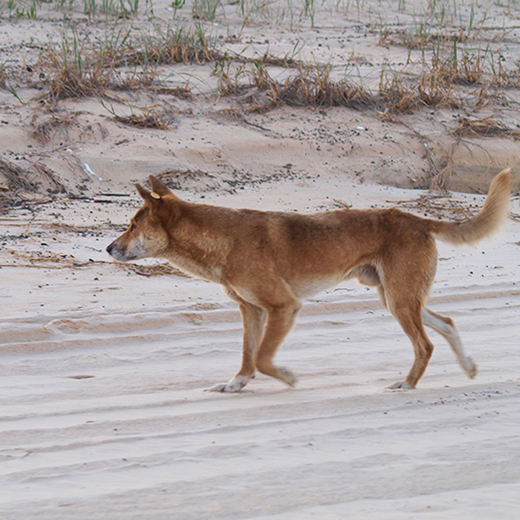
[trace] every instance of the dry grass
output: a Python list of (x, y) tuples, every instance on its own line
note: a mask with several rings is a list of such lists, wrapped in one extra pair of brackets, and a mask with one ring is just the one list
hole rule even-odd
[(48, 167), (44, 164), (40, 162), (36, 162), (32, 167), (37, 174), (38, 178), (46, 180), (48, 184), (55, 187), (52, 190), (49, 188), (53, 193), (68, 193), (67, 189), (61, 182), (55, 173)]
[(2, 89), (6, 87), (7, 73), (8, 67), (6, 62), (0, 62), (0, 88)]
[(63, 115), (59, 115), (55, 113), (51, 113), (50, 115), (42, 117), (41, 119), (40, 114), (36, 113), (32, 116), (31, 125), (33, 128), (32, 134), (40, 143), (45, 144), (58, 132), (69, 127), (77, 121), (77, 116), (82, 113), (77, 111)]
[(77, 259), (71, 255), (63, 254), (57, 254), (50, 251), (35, 251), (21, 252), (6, 247), (3, 249), (13, 257), (27, 262), (23, 264), (13, 264), (9, 263), (0, 265), (0, 267), (27, 267), (47, 269), (57, 269), (70, 268), (74, 269), (91, 267), (102, 264), (110, 264), (126, 271), (130, 271), (142, 276), (150, 277), (155, 276), (174, 275), (184, 277), (188, 276), (172, 266), (164, 263), (146, 266), (133, 263), (127, 263), (108, 261), (98, 261), (94, 260), (82, 261)]
[(459, 144), (459, 140), (451, 145), (450, 149), (446, 157), (443, 162), (439, 168), (437, 168), (437, 173), (433, 177), (431, 183), (431, 189), (436, 190), (442, 191), (446, 191), (448, 184), (450, 178), (452, 174), (453, 158), (454, 153)]
[(426, 24), (420, 24), (417, 26), (406, 29), (393, 30), (387, 27), (381, 28), (379, 35), (378, 46), (403, 46), (410, 50), (431, 50), (435, 47), (445, 47), (453, 45), (453, 43), (461, 43), (466, 42), (473, 38), (463, 29), (453, 29), (449, 31), (440, 27), (434, 28)]
[(36, 99), (51, 104), (66, 99), (104, 95), (108, 89), (122, 89), (127, 90), (152, 88), (155, 84), (158, 66), (179, 63), (194, 63), (199, 64), (214, 60), (219, 56), (213, 44), (200, 27), (179, 25), (175, 29), (169, 28), (164, 33), (158, 29), (154, 32), (144, 35), (140, 33), (134, 37), (130, 31), (115, 30), (102, 41), (91, 42), (74, 33), (71, 39), (64, 36), (58, 46), (48, 47), (42, 51), (38, 65), (40, 69), (49, 71), (46, 92)]
[(48, 56), (51, 60), (50, 69), (56, 71), (51, 77), (48, 83), (48, 90), (41, 95), (37, 97), (37, 100), (45, 103), (55, 105), (58, 101), (68, 99), (75, 99), (93, 96), (101, 94), (112, 84), (111, 71), (103, 68), (100, 64), (93, 66), (89, 66), (86, 71), (74, 64), (70, 65), (66, 60), (60, 61), (59, 55), (53, 55), (49, 53)]
[(416, 89), (409, 83), (405, 82), (402, 74), (382, 70), (379, 85), (379, 96), (382, 101), (382, 105), (384, 108), (382, 119), (387, 121), (391, 121), (390, 114), (401, 114), (410, 113), (418, 109), (422, 104), (420, 100)]
[(29, 174), (28, 170), (0, 157), (0, 174), (7, 180), (8, 184), (7, 189), (3, 191), (11, 190), (12, 191), (22, 190), (32, 192), (34, 188), (33, 184), (28, 181)]
[(423, 60), (420, 74), (416, 78), (406, 73), (405, 69), (398, 71), (392, 71), (387, 68), (382, 70), (379, 86), (379, 94), (386, 113), (393, 114), (411, 113), (424, 106), (435, 108), (449, 107), (454, 108), (482, 108), (494, 100), (499, 100), (503, 97), (502, 90), (504, 83), (497, 80), (497, 76), (486, 73), (484, 66), (484, 58), (482, 54), (469, 55), (465, 52), (460, 60), (454, 46), (451, 53), (443, 57), (438, 54), (434, 54), (430, 62)]
[(214, 44), (206, 34), (202, 26), (198, 25), (184, 25), (180, 24), (174, 28), (168, 27), (165, 33), (158, 29), (153, 33), (142, 37), (134, 49), (133, 64), (160, 64), (190, 63), (200, 64), (213, 61), (220, 56), (215, 48)]
[(418, 96), (420, 101), (425, 105), (437, 108), (444, 107), (460, 108), (461, 104), (461, 100), (455, 87), (455, 80), (457, 76), (457, 69), (448, 61), (435, 56), (432, 60), (431, 66), (423, 68), (417, 87)]
[(259, 91), (265, 91), (268, 98), (261, 103), (255, 97), (249, 112), (261, 112), (272, 109), (283, 103), (294, 106), (326, 108), (336, 106), (348, 107), (359, 110), (373, 108), (377, 106), (377, 100), (368, 90), (352, 84), (346, 80), (334, 81), (330, 79), (331, 67), (305, 66), (300, 65), (296, 75), (287, 79), (283, 84), (279, 84), (270, 77), (267, 70), (263, 63), (255, 63), (255, 68), (250, 72), (255, 86)]
[(458, 118), (459, 126), (450, 132), (450, 134), (459, 137), (484, 137), (507, 136), (513, 137), (515, 139), (520, 139), (520, 130), (512, 130), (502, 123), (496, 120), (494, 116), (489, 116), (479, 119), (471, 119), (464, 117)]
[(224, 56), (215, 62), (215, 66), (212, 73), (217, 79), (217, 90), (220, 95), (225, 96), (237, 95), (242, 89), (240, 78), (244, 75), (246, 64), (242, 63), (236, 66), (234, 60), (227, 56)]
[(141, 114), (132, 114), (129, 116), (122, 116), (114, 115), (114, 119), (120, 123), (138, 128), (152, 128), (164, 130), (168, 129), (175, 120), (172, 112), (159, 107), (155, 106), (143, 110)]
[(61, 183), (59, 179), (53, 171), (41, 162), (36, 162), (25, 168), (20, 166), (0, 157), (0, 210), (6, 210), (11, 207), (21, 203), (33, 205), (50, 202), (51, 199), (32, 199), (28, 200), (24, 199), (20, 192), (33, 193), (37, 192), (40, 185), (47, 186), (47, 191), (54, 194), (59, 193), (67, 193), (66, 187)]
[(322, 68), (311, 66), (300, 67), (298, 74), (286, 81), (281, 92), (281, 99), (285, 102), (292, 105), (323, 107), (342, 106), (357, 109), (372, 108), (376, 106), (376, 100), (368, 91), (345, 80), (331, 81), (330, 77), (331, 67)]
[(422, 195), (417, 199), (409, 201), (397, 201), (398, 205), (415, 211), (419, 213), (433, 217), (463, 221), (469, 218), (478, 212), (480, 208), (471, 209), (465, 204), (452, 200), (449, 195), (443, 194), (436, 194), (429, 193)]

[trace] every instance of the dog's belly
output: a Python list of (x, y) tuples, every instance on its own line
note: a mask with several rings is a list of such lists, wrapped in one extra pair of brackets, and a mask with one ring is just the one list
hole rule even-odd
[(343, 278), (341, 277), (328, 277), (324, 278), (306, 280), (302, 280), (290, 285), (298, 299), (302, 300), (316, 295), (339, 284)]

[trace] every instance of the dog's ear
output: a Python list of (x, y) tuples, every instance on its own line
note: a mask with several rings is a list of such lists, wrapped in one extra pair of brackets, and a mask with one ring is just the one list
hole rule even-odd
[(146, 201), (150, 199), (151, 197), (151, 192), (146, 189), (139, 184), (138, 185), (136, 182), (135, 187), (141, 197)]
[(149, 175), (149, 179), (152, 190), (152, 197), (157, 198), (154, 194), (158, 195), (159, 198), (172, 193), (168, 187), (161, 181), (152, 175)]

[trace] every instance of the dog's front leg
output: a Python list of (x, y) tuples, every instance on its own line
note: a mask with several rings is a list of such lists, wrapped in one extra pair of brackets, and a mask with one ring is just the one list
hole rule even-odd
[(253, 358), (255, 350), (260, 343), (264, 334), (266, 319), (266, 312), (262, 309), (242, 300), (237, 297), (238, 301), (243, 323), (243, 346), (242, 365), (240, 371), (228, 382), (215, 385), (207, 390), (209, 391), (218, 392), (239, 392), (254, 377), (255, 369)]
[(255, 351), (254, 358), (256, 368), (262, 373), (280, 380), (293, 388), (296, 382), (296, 378), (290, 370), (273, 364), (273, 359), (278, 348), (287, 334), (291, 329), (294, 323), (296, 317), (301, 307), (301, 303), (294, 298), (281, 305), (271, 308), (268, 312), (268, 316), (266, 328), (262, 341)]

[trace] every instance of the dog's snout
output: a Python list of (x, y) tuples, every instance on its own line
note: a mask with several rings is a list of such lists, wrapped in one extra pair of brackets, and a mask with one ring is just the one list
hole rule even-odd
[(115, 242), (112, 242), (111, 244), (107, 246), (106, 250), (109, 254), (113, 256), (113, 252), (115, 248)]

